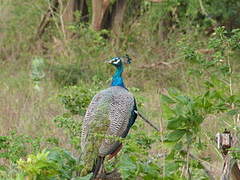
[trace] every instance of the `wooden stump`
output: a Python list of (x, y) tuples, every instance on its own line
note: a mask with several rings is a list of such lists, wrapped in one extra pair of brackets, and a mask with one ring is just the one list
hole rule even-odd
[(223, 156), (224, 162), (221, 178), (221, 180), (230, 180), (230, 176), (232, 180), (240, 180), (240, 170), (236, 159), (235, 159), (228, 153), (229, 149), (230, 148), (236, 146), (236, 140), (234, 141), (232, 136), (230, 132), (225, 129), (226, 130), (222, 133), (217, 133), (216, 138), (217, 146), (219, 150), (221, 150)]

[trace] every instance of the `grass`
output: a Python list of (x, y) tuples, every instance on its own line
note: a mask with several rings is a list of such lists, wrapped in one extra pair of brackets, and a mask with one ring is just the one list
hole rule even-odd
[[(69, 141), (67, 134), (60, 129), (53, 123), (53, 119), (57, 116), (62, 114), (66, 111), (59, 100), (58, 96), (63, 90), (64, 86), (71, 84), (76, 84), (80, 86), (85, 86), (94, 82), (102, 88), (108, 87), (114, 69), (108, 65), (103, 63), (104, 59), (117, 55), (123, 55), (127, 52), (133, 59), (133, 63), (126, 67), (124, 74), (125, 82), (128, 88), (134, 87), (140, 90), (133, 93), (138, 97), (143, 97), (143, 105), (139, 110), (144, 114), (155, 124), (160, 127), (162, 135), (167, 134), (166, 127), (167, 122), (162, 117), (162, 111), (160, 99), (160, 94), (166, 94), (167, 88), (174, 87), (181, 90), (183, 94), (192, 95), (200, 94), (203, 90), (203, 78), (191, 77), (188, 72), (192, 65), (184, 60), (180, 42), (189, 43), (192, 47), (206, 48), (207, 37), (196, 29), (188, 28), (184, 34), (179, 30), (169, 34), (169, 39), (165, 41), (159, 42), (160, 36), (151, 29), (145, 28), (148, 18), (144, 17), (134, 24), (133, 23), (134, 30), (124, 30), (122, 36), (107, 40), (102, 38), (100, 34), (93, 32), (89, 29), (80, 27), (77, 39), (63, 39), (60, 32), (53, 26), (44, 37), (45, 42), (37, 42), (47, 49), (41, 48), (37, 43), (30, 41), (34, 36), (38, 21), (46, 4), (38, 2), (38, 7), (33, 6), (26, 1), (25, 8), (29, 7), (25, 14), (20, 14), (24, 9), (17, 8), (18, 2), (12, 7), (8, 6), (7, 3), (2, 5), (14, 9), (14, 14), (7, 10), (0, 18), (0, 23), (7, 17), (6, 22), (0, 26), (3, 30), (0, 33), (0, 52), (5, 52), (0, 54), (0, 85), (1, 89), (0, 98), (0, 136), (7, 135), (13, 130), (20, 134), (24, 134), (35, 137), (39, 136), (47, 138), (50, 137), (57, 137), (60, 141), (61, 146), (77, 153), (74, 149), (67, 141)], [(215, 167), (219, 167), (220, 157), (216, 152), (214, 144), (214, 138), (215, 134), (226, 127), (226, 122), (231, 122), (225, 115), (207, 117), (202, 126), (202, 136), (207, 145), (201, 157), (210, 157)], [(46, 74), (45, 78), (40, 82), (41, 91), (34, 90), (34, 83), (30, 75), (32, 70), (31, 66), (34, 57), (40, 57), (44, 59), (45, 63), (44, 71)], [(154, 144), (150, 151), (152, 156), (167, 151), (162, 145)], [(239, 68), (238, 55), (237, 54), (232, 57), (234, 73), (238, 76)], [(239, 91), (240, 87), (236, 81), (237, 77), (234, 78), (234, 92)], [(143, 126), (147, 133), (151, 134), (152, 130), (148, 125), (144, 124)], [(78, 121), (83, 117), (75, 116), (74, 118)], [(40, 11), (33, 12), (36, 8)], [(136, 123), (142, 120), (138, 119)], [(0, 12), (2, 8), (0, 4)]]

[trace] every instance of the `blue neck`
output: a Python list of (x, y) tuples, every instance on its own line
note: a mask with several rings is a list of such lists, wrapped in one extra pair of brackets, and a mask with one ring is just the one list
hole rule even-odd
[(113, 74), (111, 86), (120, 86), (125, 88), (125, 87), (122, 76), (123, 68), (122, 64), (121, 66), (117, 66), (116, 68), (117, 68), (114, 75)]

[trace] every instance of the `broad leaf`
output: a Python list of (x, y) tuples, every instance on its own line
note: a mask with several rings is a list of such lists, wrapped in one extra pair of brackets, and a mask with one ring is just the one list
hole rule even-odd
[(177, 130), (173, 131), (167, 135), (167, 141), (173, 142), (177, 142), (178, 141), (183, 137), (186, 132), (185, 130)]
[(179, 128), (180, 126), (181, 128), (182, 121), (181, 121), (177, 118), (178, 119), (169, 120), (167, 125), (167, 129), (174, 130)]
[(170, 106), (164, 103), (162, 103), (161, 108), (162, 106), (163, 114), (163, 118), (167, 119), (171, 118), (174, 114), (174, 111), (169, 107)]
[(162, 94), (160, 98), (161, 98), (161, 101), (168, 104), (172, 104), (176, 102), (171, 98), (170, 97), (163, 94)]

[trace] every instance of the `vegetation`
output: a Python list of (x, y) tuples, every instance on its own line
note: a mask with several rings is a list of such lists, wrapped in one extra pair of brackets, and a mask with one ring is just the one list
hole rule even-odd
[[(215, 178), (220, 178), (222, 166), (221, 152), (216, 148), (215, 134), (228, 128), (235, 137), (239, 136), (240, 87), (239, 78), (240, 29), (239, 14), (240, 2), (232, 0), (162, 0), (121, 1), (71, 0), (36, 1), (24, 0), (0, 0), (0, 88), (0, 179), (32, 180), (51, 179), (70, 179), (81, 180), (90, 179), (91, 174), (80, 178), (79, 173), (84, 167), (80, 155), (80, 143), (81, 125), (84, 114), (91, 99), (98, 91), (108, 86), (113, 70), (102, 62), (112, 56), (120, 56), (127, 53), (133, 58), (133, 63), (127, 67), (124, 75), (127, 87), (136, 97), (139, 111), (160, 128), (160, 132), (156, 132), (138, 118), (126, 139), (122, 139), (124, 146), (117, 158), (106, 162), (106, 168), (109, 172), (117, 168), (123, 179), (164, 179), (168, 180), (191, 179), (210, 179), (209, 173)], [(239, 145), (235, 144), (229, 151), (235, 160), (240, 158)]]

